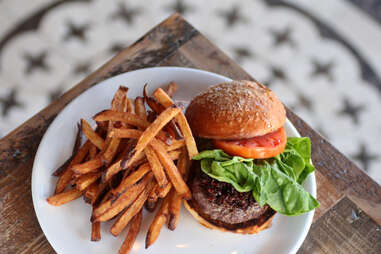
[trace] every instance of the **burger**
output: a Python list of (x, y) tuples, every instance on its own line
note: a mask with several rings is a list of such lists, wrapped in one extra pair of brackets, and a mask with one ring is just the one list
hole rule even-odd
[(190, 103), (186, 111), (186, 116), (197, 143), (199, 154), (194, 157), (188, 180), (188, 184), (192, 192), (192, 199), (185, 202), (185, 206), (188, 210), (200, 223), (208, 228), (244, 234), (250, 234), (257, 233), (269, 227), (275, 214), (279, 213), (290, 216), (296, 216), (310, 211), (319, 206), (317, 200), (302, 187), (302, 183), (314, 169), (310, 161), (311, 147), (309, 138), (287, 138), (284, 126), (286, 119), (286, 112), (282, 103), (270, 89), (257, 82), (251, 81), (233, 81), (211, 87), (194, 98)]

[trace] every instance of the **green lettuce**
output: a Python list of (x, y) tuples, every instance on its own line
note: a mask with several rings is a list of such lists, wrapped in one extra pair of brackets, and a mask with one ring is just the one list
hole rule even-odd
[(200, 161), (202, 171), (211, 177), (219, 181), (232, 184), (237, 191), (242, 192), (252, 192), (255, 199), (262, 206), (266, 204), (279, 213), (290, 216), (296, 216), (310, 211), (320, 206), (318, 201), (308, 192), (301, 185), (309, 174), (314, 171), (314, 166), (310, 163), (311, 149), (310, 139), (306, 138), (299, 138), (293, 137), (287, 139), (287, 144), (283, 153), (273, 158), (262, 160), (247, 159), (237, 156), (231, 156), (219, 149), (211, 150), (205, 150), (192, 158)]

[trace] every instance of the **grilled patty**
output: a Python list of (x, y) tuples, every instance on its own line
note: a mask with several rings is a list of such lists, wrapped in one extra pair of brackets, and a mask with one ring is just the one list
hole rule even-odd
[(242, 223), (254, 219), (258, 218), (270, 208), (266, 205), (262, 207), (256, 202), (251, 192), (237, 192), (231, 184), (217, 181), (204, 173), (198, 169), (196, 174), (193, 178), (191, 184), (193, 199), (197, 204), (197, 205), (202, 212), (212, 219), (218, 221), (230, 224)]

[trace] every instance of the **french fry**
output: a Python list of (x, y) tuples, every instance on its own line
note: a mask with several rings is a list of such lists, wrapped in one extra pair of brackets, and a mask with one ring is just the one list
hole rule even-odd
[(144, 131), (133, 129), (113, 129), (108, 135), (111, 137), (122, 138), (126, 138), (139, 139), (143, 132)]
[(147, 199), (144, 205), (145, 209), (150, 212), (154, 212), (154, 211), (156, 208), (158, 204), (157, 200), (155, 201), (153, 201), (148, 198)]
[(173, 159), (173, 161), (178, 159), (181, 153), (179, 150), (176, 150), (168, 152), (168, 154), (171, 159), (172, 161)]
[(82, 196), (82, 192), (74, 188), (69, 190), (68, 190), (52, 196), (48, 198), (47, 197), (47, 202), (51, 205), (55, 206), (59, 206), (65, 204)]
[(101, 240), (100, 223), (101, 222), (92, 222), (91, 237), (91, 241), (99, 241)]
[(156, 190), (157, 196), (161, 198), (162, 198), (166, 197), (168, 193), (169, 193), (172, 188), (173, 185), (170, 183), (169, 182), (166, 186), (162, 187), (158, 187)]
[(103, 164), (108, 165), (110, 164), (116, 154), (117, 151), (120, 143), (120, 139), (118, 138), (112, 138), (108, 145), (106, 150), (105, 151), (101, 156), (101, 161), (102, 159)]
[(60, 166), (53, 172), (52, 176), (57, 176), (57, 177), (62, 175), (68, 167), (70, 164), (74, 156), (73, 154), (70, 158), (69, 158)]
[(165, 186), (168, 182), (165, 172), (162, 165), (161, 165), (160, 161), (155, 153), (155, 152), (151, 146), (149, 144), (144, 150), (146, 156), (152, 171), (155, 177), (157, 184), (161, 187)]
[(185, 144), (185, 140), (183, 139), (179, 140), (175, 140), (171, 142), (173, 143), (167, 147), (166, 148), (167, 152), (175, 150), (180, 148), (184, 146)]
[(135, 113), (134, 110), (134, 105), (131, 99), (127, 98), (126, 103), (126, 107), (127, 107), (126, 111), (131, 113)]
[(121, 247), (120, 248), (118, 253), (121, 254), (128, 254), (132, 248), (140, 229), (142, 220), (142, 210), (140, 210), (133, 218), (129, 224), (130, 224), (130, 227), (127, 235)]
[(142, 97), (137, 97), (135, 100), (135, 113), (142, 119), (147, 120), (147, 116), (146, 111), (144, 104), (144, 101)]
[(150, 192), (153, 188), (156, 182), (152, 181), (151, 181), (144, 190), (137, 198), (122, 214), (116, 221), (111, 228), (110, 231), (114, 236), (118, 236), (126, 226), (132, 218), (134, 216), (141, 210)]
[[(125, 159), (120, 159), (111, 165), (105, 172), (103, 179), (103, 181), (109, 181), (113, 175), (114, 175), (123, 169), (122, 166), (123, 162), (124, 164)], [(124, 169), (125, 169), (125, 173), (127, 174), (134, 168), (146, 162), (145, 156), (143, 152), (136, 157), (136, 158), (134, 162)], [(128, 158), (134, 153), (134, 150), (131, 150), (129, 154), (126, 155), (127, 159)]]
[[(179, 219), (180, 210), (182, 199), (182, 197), (176, 192), (171, 191), (171, 200), (169, 204), (168, 229), (169, 228), (170, 230), (174, 230), (177, 226)], [(187, 152), (187, 150), (183, 148), (177, 162), (177, 167), (179, 171), (182, 175), (185, 181), (187, 180), (189, 171), (190, 163), (188, 159)]]
[(98, 191), (99, 187), (99, 184), (95, 182), (88, 187), (83, 194), (84, 199), (86, 203), (94, 204), (92, 203), (94, 203), (97, 196)]
[(155, 202), (157, 202), (159, 197), (158, 198), (157, 189), (158, 188), (160, 187), (157, 185), (156, 185), (151, 192), (150, 192), (148, 197), (147, 200), (148, 201), (152, 203)]
[(92, 145), (89, 150), (89, 158), (90, 160), (95, 158), (97, 153), (97, 147), (94, 145)]
[(120, 86), (114, 95), (111, 105), (111, 106), (114, 111), (122, 112), (124, 111), (123, 108), (124, 107), (123, 102), (124, 101), (126, 97), (126, 93), (127, 93), (129, 89), (127, 87), (121, 86)]
[(98, 157), (96, 158), (80, 164), (73, 165), (71, 168), (73, 171), (74, 172), (78, 174), (85, 174), (91, 172), (93, 172), (100, 168), (102, 165), (103, 167), (103, 163), (100, 157)]
[(86, 120), (82, 119), (81, 120), (82, 132), (88, 139), (92, 143), (101, 150), (104, 149), (105, 143), (105, 142), (91, 127), (87, 122)]
[(126, 168), (132, 164), (137, 159), (140, 154), (151, 141), (167, 123), (181, 111), (179, 108), (173, 107), (169, 107), (159, 115), (151, 125), (147, 128), (145, 130), (142, 135), (141, 135), (135, 148), (135, 152), (131, 158), (123, 163), (122, 168)]
[(146, 249), (152, 245), (157, 239), (160, 233), (162, 226), (166, 223), (168, 214), (168, 207), (170, 199), (168, 195), (163, 201), (159, 210), (156, 214), (154, 219), (148, 230), (146, 237), (145, 243), (145, 247)]
[(85, 158), (88, 153), (91, 143), (87, 140), (85, 143), (79, 150), (69, 165), (59, 178), (57, 183), (56, 186), (55, 193), (57, 194), (63, 192), (64, 190), (70, 182), (72, 178), (73, 174), (73, 172), (71, 168), (71, 166), (82, 162)]
[[(184, 137), (188, 151), (188, 155), (191, 160), (196, 154), (197, 156), (198, 152), (197, 147), (190, 128), (185, 116), (182, 112), (176, 116), (175, 119), (177, 122)], [(160, 88), (157, 88), (154, 93), (154, 97), (158, 100), (160, 104), (167, 108), (173, 105), (175, 105), (174, 104), (171, 98)]]
[(101, 173), (99, 172), (90, 172), (92, 173), (85, 174), (80, 176), (76, 181), (76, 188), (81, 191), (84, 190), (97, 180), (100, 177)]
[(112, 190), (112, 194), (114, 195), (118, 195), (118, 193), (122, 193), (130, 186), (134, 184), (144, 177), (151, 169), (149, 164), (148, 163), (144, 163), (135, 171), (131, 173), (128, 177), (125, 177), (121, 182), (118, 187)]
[[(153, 110), (153, 112), (157, 114), (158, 115), (162, 113), (165, 109), (162, 105), (157, 102), (153, 97), (149, 97), (147, 93), (147, 84), (146, 84), (143, 91), (144, 99), (149, 107)], [(172, 138), (176, 138), (176, 128), (175, 124), (173, 120), (171, 120), (164, 128), (167, 132)], [(158, 137), (164, 141), (163, 137)]]
[(173, 231), (177, 226), (179, 219), (180, 210), (181, 206), (182, 198), (180, 194), (179, 196), (179, 193), (173, 191), (169, 194), (170, 196), (170, 200), (168, 210), (168, 228)]
[(163, 146), (158, 142), (154, 139), (151, 143), (153, 148), (158, 156), (160, 161), (164, 167), (169, 178), (173, 186), (176, 190), (182, 197), (186, 199), (190, 199), (191, 197), (191, 193), (188, 187), (184, 181), (176, 166), (171, 159)]
[(126, 207), (130, 206), (128, 209), (136, 203), (138, 198), (142, 195), (146, 188), (151, 184), (153, 176), (149, 174), (140, 182), (131, 186), (121, 195), (111, 199), (107, 200), (100, 205), (95, 209), (94, 209), (92, 217), (92, 221), (106, 221), (111, 219), (122, 211)]
[(165, 91), (168, 95), (169, 97), (173, 97), (173, 95), (178, 89), (178, 85), (173, 81), (171, 81), (168, 85)]
[(179, 155), (177, 163), (177, 167), (179, 171), (183, 177), (184, 180), (187, 181), (189, 172), (189, 169), (191, 165), (191, 161), (188, 159), (187, 150), (183, 148), (181, 151), (180, 155)]
[(147, 128), (150, 124), (149, 122), (140, 118), (136, 115), (132, 113), (126, 112), (118, 112), (110, 110), (105, 110), (101, 112), (100, 112), (92, 118), (96, 121), (118, 121), (126, 123), (134, 126), (143, 128)]

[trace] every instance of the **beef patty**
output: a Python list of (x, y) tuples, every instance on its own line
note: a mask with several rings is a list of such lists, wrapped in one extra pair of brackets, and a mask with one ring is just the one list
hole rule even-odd
[(193, 199), (201, 210), (205, 214), (213, 220), (224, 222), (230, 224), (242, 223), (254, 219), (258, 218), (270, 208), (266, 205), (262, 207), (256, 202), (251, 192), (237, 192), (231, 184), (217, 181), (201, 171), (202, 170), (197, 170), (191, 183)]

